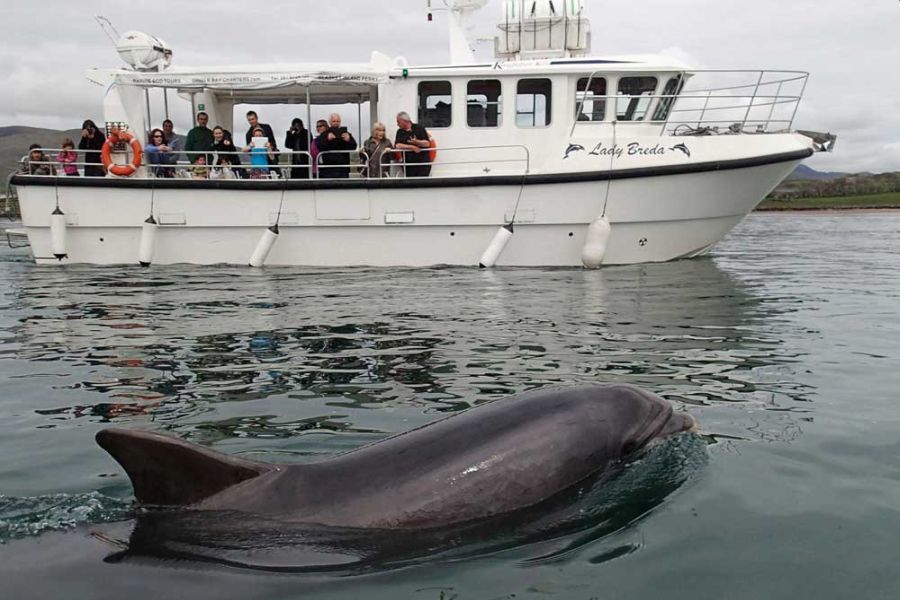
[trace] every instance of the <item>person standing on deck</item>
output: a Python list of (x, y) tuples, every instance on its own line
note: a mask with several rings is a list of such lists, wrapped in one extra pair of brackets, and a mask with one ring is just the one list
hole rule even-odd
[[(291, 128), (286, 132), (285, 143), (285, 150), (289, 150), (293, 152), (299, 152), (308, 153), (310, 149), (310, 145), (311, 137), (302, 120), (298, 118), (294, 118), (291, 124)], [(309, 168), (309, 156), (306, 154), (292, 154), (290, 163), (294, 166), (290, 171), (290, 179), (309, 179), (311, 175)]]
[[(238, 168), (242, 164), (238, 152), (241, 150), (234, 145), (231, 132), (220, 126), (217, 126), (212, 129), (214, 137), (213, 148), (215, 155), (213, 163), (218, 165), (220, 160), (224, 158), (229, 166), (236, 165)], [(239, 168), (236, 173), (243, 173)]]
[(341, 127), (341, 116), (334, 112), (329, 119), (330, 127), (320, 134), (316, 141), (319, 153), (329, 152), (321, 157), (319, 174), (320, 178), (349, 178), (350, 168), (350, 151), (357, 149), (357, 142), (345, 127)]
[(247, 112), (246, 116), (249, 126), (245, 136), (246, 145), (250, 146), (252, 137), (254, 137), (254, 130), (258, 128), (262, 129), (269, 142), (271, 151), (268, 160), (270, 165), (278, 165), (278, 158), (277, 156), (278, 148), (272, 127), (268, 124), (259, 122), (257, 113), (251, 110)]
[(429, 134), (423, 126), (413, 123), (408, 113), (400, 111), (396, 118), (398, 129), (395, 138), (395, 149), (404, 150), (403, 157), (405, 164), (405, 177), (427, 177), (431, 172), (430, 155), (430, 145)]
[(84, 175), (90, 177), (104, 177), (106, 173), (105, 167), (102, 166), (101, 153), (106, 137), (96, 126), (92, 120), (85, 120), (82, 127), (81, 137), (78, 148), (84, 152), (83, 162), (86, 163), (84, 167)]
[[(190, 162), (194, 164), (199, 153), (213, 151), (213, 145), (214, 139), (213, 132), (208, 127), (208, 114), (200, 111), (197, 115), (197, 126), (189, 131), (185, 145), (185, 151)], [(210, 162), (208, 158), (206, 162)]]
[(324, 120), (321, 119), (316, 122), (315, 128), (317, 133), (312, 138), (310, 145), (310, 152), (312, 164), (312, 172), (315, 177), (318, 177), (318, 163), (317, 158), (319, 153), (318, 142), (318, 137), (328, 129), (328, 123)]
[(169, 119), (163, 120), (162, 128), (164, 136), (164, 144), (170, 148), (170, 153), (166, 158), (169, 162), (166, 164), (176, 164), (181, 158), (181, 153), (185, 148), (185, 139), (182, 135), (174, 133), (174, 123)]
[(55, 175), (56, 171), (49, 157), (43, 153), (41, 146), (38, 144), (32, 144), (29, 148), (29, 153), (22, 161), (19, 173), (30, 175)]
[(391, 157), (387, 150), (394, 148), (391, 142), (386, 136), (386, 128), (384, 124), (380, 122), (375, 122), (372, 127), (372, 131), (371, 136), (363, 143), (363, 149), (367, 158), (366, 173), (368, 178), (378, 178), (387, 177), (389, 173)]
[(251, 168), (249, 174), (250, 179), (260, 179), (269, 177), (270, 173), (268, 164), (271, 164), (271, 160), (274, 156), (271, 143), (266, 137), (265, 132), (261, 127), (257, 126), (251, 131), (251, 143), (242, 150), (251, 154), (250, 159)]

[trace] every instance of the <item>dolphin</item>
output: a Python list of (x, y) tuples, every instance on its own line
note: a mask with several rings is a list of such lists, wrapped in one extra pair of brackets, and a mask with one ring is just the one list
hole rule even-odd
[(233, 522), (257, 519), (276, 531), (279, 524), (362, 530), (420, 531), (477, 522), (534, 507), (640, 453), (653, 442), (695, 427), (690, 415), (674, 411), (670, 403), (651, 393), (630, 385), (614, 384), (563, 388), (544, 388), (496, 400), (328, 459), (302, 464), (277, 464), (230, 456), (175, 438), (151, 432), (111, 428), (97, 432), (96, 441), (124, 468), (132, 483), (137, 503), (149, 509), (163, 509), (166, 514), (183, 510), (194, 516), (209, 511), (216, 514), (244, 515)]

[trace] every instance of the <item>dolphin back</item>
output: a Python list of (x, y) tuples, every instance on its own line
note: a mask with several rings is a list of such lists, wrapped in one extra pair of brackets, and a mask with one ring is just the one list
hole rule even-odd
[(116, 429), (104, 429), (96, 434), (96, 440), (124, 469), (131, 480), (138, 503), (146, 505), (190, 505), (243, 481), (253, 478), (276, 468), (272, 465), (247, 460), (223, 454), (171, 437), (145, 431)]

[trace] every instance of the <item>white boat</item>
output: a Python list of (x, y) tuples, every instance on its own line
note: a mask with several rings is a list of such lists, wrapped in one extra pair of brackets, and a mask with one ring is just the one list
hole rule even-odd
[[(293, 104), (309, 117), (313, 106), (356, 103), (359, 123), (381, 121), (392, 125), (399, 110), (407, 112), (428, 130), (437, 145), (430, 176), (404, 176), (402, 165), (392, 167), (392, 176), (378, 178), (354, 166), (350, 179), (329, 179), (326, 167), (307, 179), (290, 179), (288, 168), (274, 170), (271, 179), (203, 179), (154, 177), (144, 164), (131, 176), (81, 177), (15, 175), (23, 223), (37, 263), (169, 263), (337, 266), (424, 266), (428, 265), (597, 266), (662, 261), (699, 255), (719, 241), (807, 156), (833, 147), (834, 135), (791, 131), (808, 75), (797, 71), (701, 71), (662, 56), (590, 57), (590, 25), (581, 0), (510, 0), (503, 3), (494, 61), (476, 63), (469, 34), (471, 22), (487, 0), (447, 0), (452, 59), (448, 64), (418, 66), (374, 52), (369, 64), (301, 64), (189, 68), (171, 64), (172, 53), (161, 40), (133, 31), (122, 35), (117, 48), (129, 67), (88, 71), (88, 78), (106, 88), (103, 104), (105, 128), (131, 131), (139, 141), (169, 113), (152, 110), (149, 89), (172, 90), (211, 116), (209, 122), (235, 131), (235, 104)], [(134, 159), (113, 146), (111, 159), (124, 163)], [(357, 129), (357, 141), (368, 136)]]

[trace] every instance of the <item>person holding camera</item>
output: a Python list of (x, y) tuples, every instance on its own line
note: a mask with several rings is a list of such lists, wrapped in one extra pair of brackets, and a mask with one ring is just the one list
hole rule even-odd
[(92, 120), (85, 120), (82, 125), (81, 138), (78, 149), (84, 151), (84, 176), (103, 177), (107, 174), (101, 160), (101, 152), (106, 138), (104, 134), (100, 131)]
[(321, 155), (319, 175), (322, 178), (349, 178), (350, 168), (350, 151), (357, 149), (357, 142), (345, 127), (341, 127), (341, 116), (334, 112), (329, 119), (330, 127), (320, 134), (316, 140), (317, 147)]
[[(285, 149), (294, 152), (299, 152), (308, 153), (310, 150), (310, 145), (311, 137), (302, 120), (298, 118), (294, 118), (291, 124), (291, 128), (287, 131), (285, 139)], [(306, 154), (291, 154), (291, 163), (293, 167), (290, 171), (290, 179), (310, 179), (309, 162), (309, 156)]]

